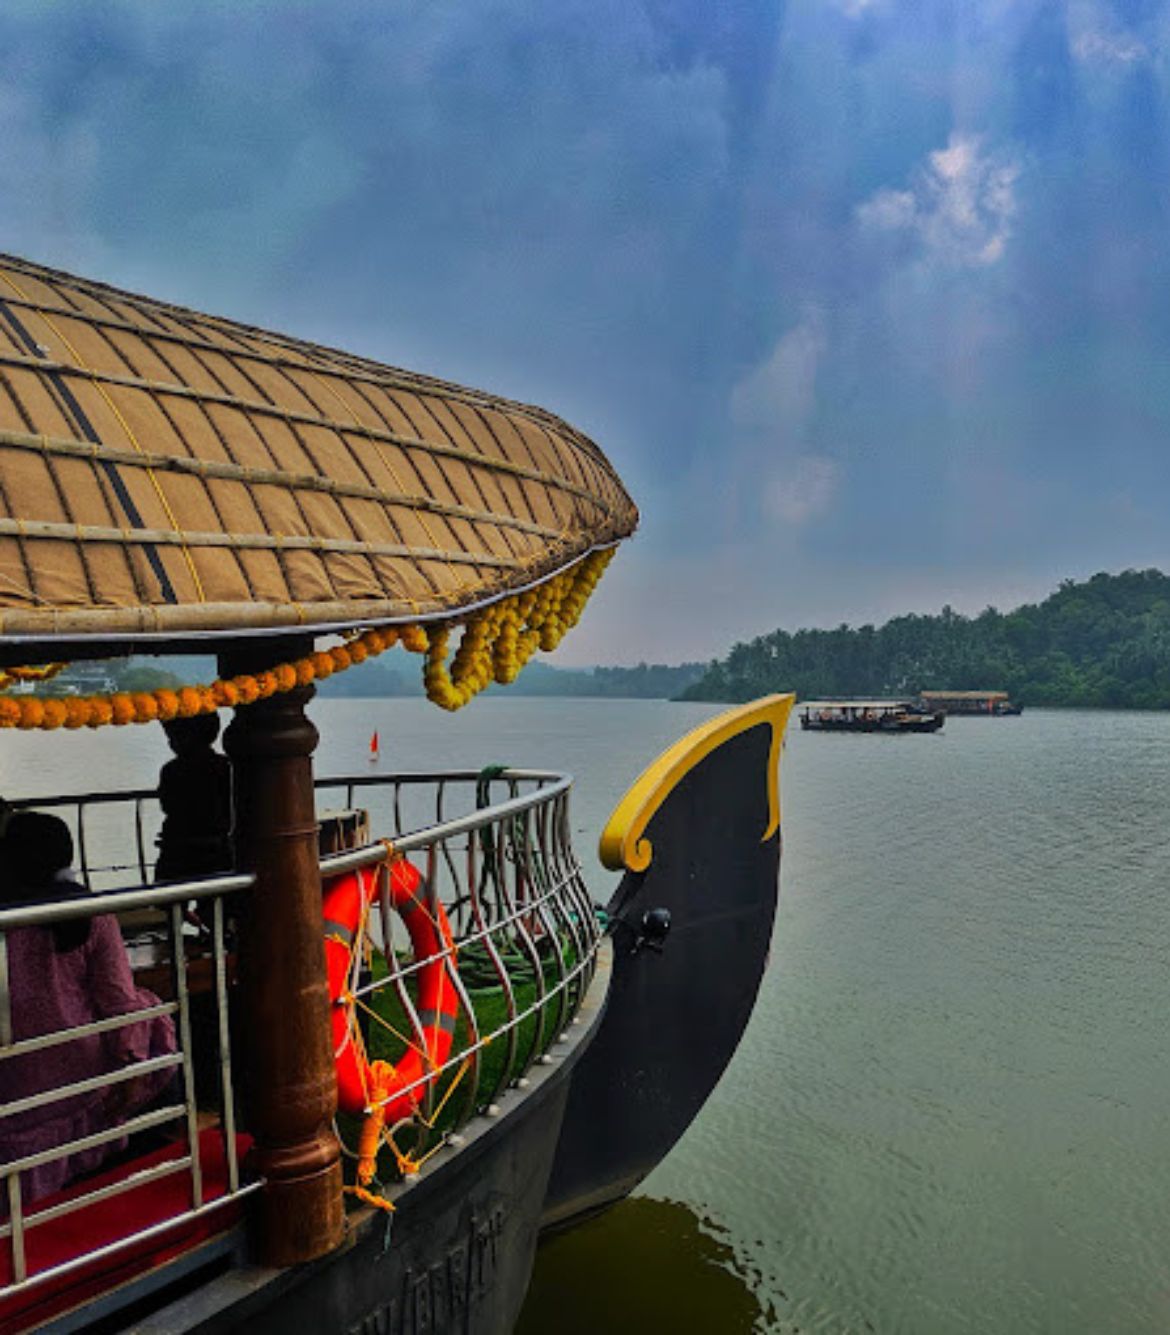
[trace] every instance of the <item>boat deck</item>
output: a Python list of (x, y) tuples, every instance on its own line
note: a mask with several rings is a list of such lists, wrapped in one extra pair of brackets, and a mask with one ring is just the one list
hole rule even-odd
[[(151, 838), (159, 820), (152, 792), (135, 790), (25, 803), (61, 812), (76, 833), (84, 879), (95, 893), (85, 900), (0, 910), (0, 973), (13, 929), (73, 916), (116, 912), (126, 932), (138, 982), (149, 982), (160, 998), (157, 1010), (174, 1018), (179, 1051), (167, 1061), (180, 1073), (177, 1092), (162, 1104), (109, 1128), (102, 1138), (121, 1145), (127, 1135), (159, 1141), (40, 1201), (22, 1199), (20, 1159), (0, 1166), (9, 1208), (0, 1263), (0, 1330), (20, 1330), (83, 1304), (91, 1317), (95, 1302), (141, 1301), (147, 1290), (181, 1272), (180, 1258), (239, 1248), (235, 1230), (248, 1194), (258, 1186), (247, 1155), (246, 1077), (235, 1054), (233, 919), (252, 881), (249, 876), (220, 877), (172, 885), (110, 890), (129, 873), (149, 877)], [(408, 858), (422, 874), (428, 903), (443, 906), (453, 934), (438, 959), (457, 991), (459, 1018), (454, 1043), (446, 1060), (414, 1081), (421, 1112), (379, 1158), (372, 1193), (390, 1201), (406, 1185), (401, 1164), (423, 1165), (462, 1142), (538, 1075), (550, 1049), (569, 1032), (594, 979), (602, 933), (569, 839), (567, 775), (510, 769), (487, 777), (471, 770), (439, 774), (349, 775), (317, 782), (320, 805), (369, 813), (374, 829), (394, 831), (393, 856)], [(364, 965), (353, 978), (351, 999), (372, 1054), (399, 1055), (413, 1043), (425, 1048), (425, 1020), (418, 1010), (418, 978), (427, 961), (413, 958), (410, 939), (384, 895), (365, 921)], [(31, 1102), (2, 1099), (4, 1059), (74, 1038), (95, 1026), (13, 1043), (6, 986), (0, 1006), (0, 1119)], [(323, 879), (386, 865), (388, 845), (378, 842), (321, 856)], [(194, 936), (182, 914), (189, 900), (213, 904), (210, 938)], [(361, 1119), (339, 1117), (338, 1130), (353, 1155)], [(30, 1101), (45, 1105), (73, 1091), (57, 1085)], [(363, 831), (365, 820), (328, 821), (329, 830)], [(76, 1141), (45, 1151), (39, 1158), (64, 1157), (79, 1150)], [(141, 1075), (146, 1062), (110, 1079)]]

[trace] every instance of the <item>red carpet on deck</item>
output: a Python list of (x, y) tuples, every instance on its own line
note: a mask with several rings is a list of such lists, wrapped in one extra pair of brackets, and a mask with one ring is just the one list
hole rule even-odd
[[(12, 1335), (60, 1314), (190, 1250), (234, 1225), (241, 1216), (243, 1202), (231, 1202), (199, 1219), (182, 1221), (153, 1237), (20, 1292), (0, 1298), (0, 1335)], [(29, 1277), (141, 1231), (191, 1209), (190, 1171), (183, 1170), (38, 1226), (26, 1219), (25, 1242)], [(73, 1185), (35, 1203), (34, 1212), (80, 1196), (186, 1153), (186, 1142), (180, 1141)], [(214, 1201), (226, 1195), (227, 1175), (223, 1136), (214, 1126), (199, 1133), (204, 1202)], [(0, 1240), (0, 1288), (12, 1282), (11, 1239)], [(236, 1137), (240, 1160), (252, 1143), (247, 1136)]]

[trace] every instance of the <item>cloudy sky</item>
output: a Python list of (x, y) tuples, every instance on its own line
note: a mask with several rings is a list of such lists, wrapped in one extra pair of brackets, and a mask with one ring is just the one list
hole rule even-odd
[(616, 463), (643, 511), (643, 529), (610, 569), (584, 621), (557, 658), (561, 663), (701, 659), (770, 628), (882, 619), (899, 611), (1010, 605), (1095, 570), (1170, 564), (1170, 2), (1138, 0), (469, 0), (99, 3), (6, 0), (0, 13), (0, 250), (547, 405), (593, 435)]

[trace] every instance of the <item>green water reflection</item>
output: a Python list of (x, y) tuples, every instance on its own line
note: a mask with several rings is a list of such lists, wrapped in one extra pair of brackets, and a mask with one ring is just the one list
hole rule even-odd
[(683, 1205), (637, 1197), (620, 1204), (598, 1218), (541, 1244), (529, 1292), (515, 1335), (591, 1335), (602, 1329), (609, 1335), (651, 1335), (702, 1330), (717, 1335), (750, 1335), (765, 1328), (767, 1314), (739, 1271), (731, 1248), (707, 1231), (697, 1216)]

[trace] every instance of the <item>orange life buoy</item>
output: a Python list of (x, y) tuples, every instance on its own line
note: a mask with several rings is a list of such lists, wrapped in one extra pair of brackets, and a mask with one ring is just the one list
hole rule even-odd
[[(422, 875), (409, 861), (399, 857), (385, 867), (372, 867), (344, 874), (326, 883), (323, 900), (326, 959), (332, 1010), (332, 1030), (340, 1111), (368, 1114), (360, 1159), (370, 1171), (383, 1124), (397, 1122), (413, 1113), (449, 1055), (459, 1014), (458, 991), (448, 972), (452, 935), (444, 907), (436, 901), (433, 915), (426, 901)], [(350, 976), (353, 963), (353, 947), (370, 905), (377, 899), (381, 874), (388, 874), (391, 904), (404, 920), (419, 967), (416, 1011), (422, 1032), (397, 1065), (382, 1061), (369, 1062), (350, 1015)]]

